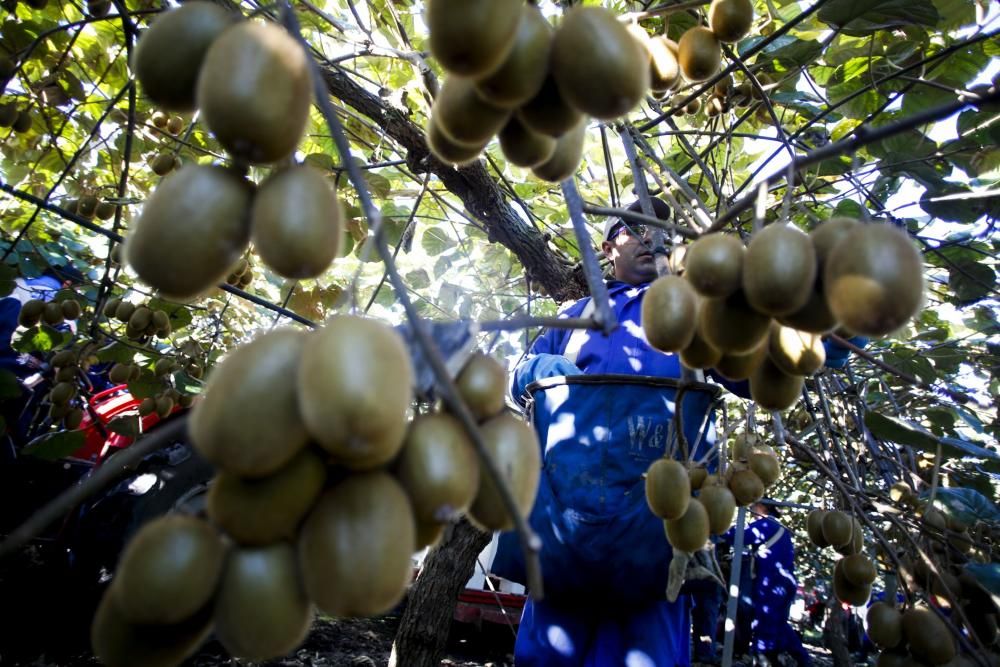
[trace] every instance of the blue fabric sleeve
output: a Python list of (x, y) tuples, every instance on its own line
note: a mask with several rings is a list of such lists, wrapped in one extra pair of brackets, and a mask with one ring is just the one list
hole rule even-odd
[[(830, 339), (824, 339), (823, 342), (826, 354), (826, 360), (825, 365), (828, 367), (838, 369), (845, 367), (851, 353), (850, 349)], [(862, 336), (855, 336), (847, 340), (860, 348), (866, 348), (870, 341), (869, 338)]]

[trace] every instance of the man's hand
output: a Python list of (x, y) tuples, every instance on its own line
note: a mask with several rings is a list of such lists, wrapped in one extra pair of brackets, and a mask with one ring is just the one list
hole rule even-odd
[(528, 359), (515, 369), (512, 390), (513, 398), (518, 399), (526, 393), (526, 387), (533, 382), (544, 378), (582, 374), (581, 370), (567, 358), (561, 355), (547, 354), (538, 354)]

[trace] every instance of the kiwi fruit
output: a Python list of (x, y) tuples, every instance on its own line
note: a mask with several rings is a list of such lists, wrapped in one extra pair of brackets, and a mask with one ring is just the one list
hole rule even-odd
[(854, 606), (864, 606), (867, 602), (871, 593), (871, 586), (858, 586), (853, 584), (846, 578), (841, 560), (834, 566), (833, 589), (835, 597), (842, 602)]
[(151, 168), (155, 175), (164, 176), (173, 170), (176, 165), (176, 160), (174, 154), (167, 152), (162, 152), (155, 156), (151, 163)]
[(294, 548), (287, 542), (261, 547), (232, 549), (227, 558), (214, 609), (215, 633), (221, 644), (236, 658), (259, 661), (285, 656), (303, 641), (310, 630), (313, 618), (313, 608), (302, 587)]
[(701, 489), (708, 477), (708, 472), (706, 468), (701, 466), (688, 469), (688, 475), (690, 487), (692, 491)]
[(850, 236), (863, 224), (854, 218), (844, 217), (835, 217), (827, 220), (810, 231), (809, 236), (815, 252), (819, 277), (822, 281), (822, 275), (829, 257), (833, 250), (841, 241)]
[[(505, 480), (521, 513), (527, 515), (533, 505), (541, 472), (541, 462), (540, 447), (534, 429), (511, 414), (505, 413), (486, 421), (481, 427), (481, 433), (486, 451)], [(481, 475), (479, 489), (468, 513), (469, 520), (488, 530), (510, 530), (514, 528), (514, 519), (510, 516), (490, 475), (484, 470)]]
[(876, 667), (911, 667), (913, 662), (907, 653), (894, 651), (882, 651), (879, 655), (876, 662)]
[(687, 280), (675, 275), (668, 275), (657, 278), (649, 287), (641, 304), (641, 322), (647, 342), (653, 347), (663, 352), (678, 352), (687, 347), (693, 339), (697, 323), (698, 297)]
[(60, 382), (54, 386), (50, 393), (49, 398), (52, 403), (64, 404), (71, 400), (76, 395), (77, 391), (76, 385), (71, 382)]
[(109, 370), (109, 379), (116, 384), (124, 383), (128, 381), (131, 371), (131, 367), (129, 364), (117, 363)]
[(502, 151), (509, 162), (520, 167), (530, 168), (542, 164), (551, 158), (556, 148), (556, 139), (550, 136), (536, 132), (524, 124), (517, 115), (512, 115), (498, 135)]
[(808, 333), (773, 323), (768, 340), (768, 351), (770, 359), (786, 374), (803, 376), (810, 375), (821, 369), (825, 362), (825, 349), (820, 335)]
[(449, 76), (442, 85), (432, 108), (432, 121), (451, 141), (460, 145), (472, 147), (485, 144), (498, 132), (503, 128), (510, 114), (509, 110), (496, 107), (484, 101), (476, 91), (475, 82), (465, 77)]
[(148, 416), (156, 411), (156, 399), (152, 397), (145, 397), (140, 403), (138, 407), (138, 413), (140, 417)]
[(470, 357), (454, 381), (460, 397), (477, 420), (483, 420), (497, 415), (504, 410), (507, 374), (503, 366), (491, 356), (478, 352)]
[(136, 305), (130, 302), (123, 301), (119, 301), (119, 304), (115, 310), (114, 317), (122, 322), (128, 322), (136, 309)]
[(438, 543), (443, 535), (445, 530), (446, 524), (438, 522), (428, 522), (417, 520), (416, 525), (415, 549), (420, 550), (425, 548), (432, 547)]
[(823, 524), (827, 511), (818, 509), (810, 512), (807, 518), (807, 532), (810, 539), (815, 545), (822, 548), (830, 545), (829, 541), (827, 540), (823, 531)]
[(721, 355), (715, 365), (715, 370), (724, 377), (733, 381), (749, 379), (767, 356), (767, 345), (760, 344), (757, 348), (748, 353), (743, 354), (733, 353), (726, 353)]
[(576, 5), (566, 11), (554, 35), (552, 46), (552, 72), (563, 98), (572, 106), (581, 112), (601, 120), (611, 120), (627, 113), (638, 105), (650, 85), (649, 54), (611, 11), (599, 6), (584, 6)]
[(747, 461), (759, 444), (758, 436), (752, 431), (747, 431), (736, 436), (730, 445), (729, 450), (729, 458), (733, 461)]
[(838, 547), (850, 544), (853, 538), (853, 518), (841, 511), (828, 511), (822, 520), (822, 531), (824, 540), (831, 546)]
[(161, 396), (156, 399), (156, 413), (160, 419), (165, 419), (171, 414), (175, 406), (173, 398), (169, 396)]
[(517, 111), (520, 120), (530, 129), (542, 134), (557, 138), (577, 127), (584, 115), (568, 104), (561, 94), (554, 78), (549, 73), (537, 94)]
[(426, 140), (429, 149), (436, 158), (446, 164), (461, 166), (469, 164), (475, 161), (486, 147), (488, 141), (476, 146), (463, 146), (453, 141), (446, 136), (431, 116), (426, 131)]
[(25, 133), (31, 130), (33, 123), (33, 115), (26, 109), (20, 111), (12, 126), (13, 130), (18, 133)]
[(343, 214), (339, 201), (325, 176), (318, 169), (305, 165), (296, 165), (281, 170), (268, 177), (260, 186), (254, 196), (250, 214), (252, 242), (261, 259), (272, 269), (283, 277), (297, 279), (314, 278), (322, 274), (338, 254), (342, 236)]
[(155, 111), (151, 117), (151, 121), (154, 126), (159, 129), (164, 129), (166, 126), (169, 119), (168, 115), (162, 111)]
[(0, 127), (9, 128), (13, 126), (18, 116), (18, 111), (16, 105), (12, 103), (6, 103), (4, 104), (0, 104)]
[(701, 100), (697, 98), (687, 103), (684, 108), (684, 113), (690, 115), (694, 115), (698, 113), (701, 109)]
[(923, 604), (909, 608), (902, 616), (902, 624), (903, 634), (913, 654), (921, 656), (922, 660), (933, 665), (941, 665), (954, 658), (956, 654), (956, 647), (949, 628), (933, 610)]
[(152, 323), (152, 312), (147, 306), (137, 306), (128, 319), (128, 326), (138, 331), (143, 331)]
[(836, 245), (826, 261), (823, 279), (825, 294), (831, 310), (840, 323), (855, 333), (870, 336), (881, 336), (892, 332), (907, 322), (917, 311), (923, 301), (923, 268), (921, 256), (907, 232), (885, 224), (866, 224), (857, 229)]
[(692, 497), (684, 513), (680, 518), (672, 520), (664, 520), (665, 531), (668, 541), (674, 549), (689, 553), (693, 553), (703, 548), (708, 539), (710, 532), (710, 525), (708, 512), (699, 499)]
[(792, 406), (798, 399), (801, 394), (803, 383), (802, 376), (788, 374), (775, 364), (770, 357), (765, 357), (751, 374), (749, 379), (751, 396), (758, 406), (767, 410), (783, 410)]
[(141, 527), (125, 548), (121, 556), (115, 576), (113, 589), (117, 594), (117, 602), (126, 618), (133, 624), (164, 624), (179, 623), (191, 617), (209, 602), (215, 591), (222, 570), (225, 548), (219, 535), (211, 525), (198, 518), (176, 514), (157, 517)]
[(584, 116), (575, 127), (560, 136), (557, 140), (555, 149), (552, 155), (548, 160), (532, 169), (532, 173), (540, 179), (551, 182), (561, 182), (575, 173), (580, 164), (582, 157), (587, 125), (587, 120)]
[[(142, 280), (160, 291), (166, 297), (179, 300), (191, 299), (206, 291), (222, 279), (228, 270), (244, 251), (249, 241), (248, 214), (252, 191), (247, 181), (228, 170), (218, 167), (191, 164), (165, 177), (148, 199), (139, 218), (134, 224), (126, 241), (125, 255), (129, 264)], [(190, 239), (199, 239), (198, 243), (192, 244)]]
[(159, 15), (138, 41), (131, 62), (132, 68), (146, 95), (156, 104), (166, 109), (181, 111), (193, 110), (195, 106), (195, 91), (198, 75), (206, 53), (216, 38), (236, 21), (237, 16), (210, 2), (188, 2), (178, 8)]
[(747, 249), (743, 267), (743, 287), (750, 305), (759, 312), (774, 316), (789, 314), (802, 308), (808, 300), (817, 273), (815, 252), (808, 236), (793, 226), (779, 223), (770, 225), (754, 235)]
[(716, 535), (725, 533), (732, 524), (736, 508), (736, 499), (732, 492), (725, 486), (721, 484), (706, 484), (701, 488), (698, 498), (708, 513), (710, 533)]
[(869, 607), (866, 619), (866, 630), (869, 637), (877, 646), (883, 649), (890, 649), (899, 646), (902, 640), (902, 614), (894, 607), (884, 602), (879, 601), (874, 603)]
[(707, 342), (701, 334), (697, 325), (690, 343), (679, 354), (682, 363), (687, 367), (693, 369), (703, 369), (710, 368), (718, 364), (723, 354), (707, 343)]
[(221, 144), (231, 153), (253, 163), (271, 163), (287, 158), (294, 151), (304, 131), (312, 98), (312, 83), (308, 59), (300, 44), (286, 31), (275, 24), (246, 21), (227, 29), (213, 41), (206, 54), (197, 81), (197, 103), (203, 120)]
[(20, 310), (19, 315), (28, 320), (32, 320), (36, 322), (41, 318), (44, 313), (46, 305), (46, 302), (39, 299), (31, 299), (24, 303)]
[(310, 334), (304, 347), (297, 377), (299, 410), (312, 438), (333, 456), (336, 462), (353, 469), (368, 469), (387, 463), (398, 453), (405, 437), (407, 414), (412, 398), (413, 372), (406, 348), (398, 334), (388, 326), (374, 320), (354, 316), (334, 315), (320, 329)]
[(482, 98), (496, 107), (512, 109), (524, 104), (538, 93), (547, 74), (552, 42), (552, 28), (539, 9), (531, 4), (524, 4), (512, 47), (498, 70), (486, 77), (476, 81), (476, 89)]
[(837, 327), (836, 319), (830, 310), (823, 291), (820, 277), (818, 273), (817, 279), (804, 306), (792, 313), (777, 318), (781, 324), (801, 331), (818, 334), (828, 333)]
[(299, 566), (306, 592), (320, 610), (332, 616), (371, 616), (387, 612), (400, 601), (412, 576), (411, 555), (415, 547), (415, 523), (410, 503), (400, 483), (386, 472), (375, 471), (349, 475), (324, 493), (303, 524), (298, 539)]
[(687, 250), (684, 261), (685, 269), (685, 277), (699, 294), (705, 297), (721, 298), (729, 296), (741, 287), (745, 249), (738, 236), (731, 234), (715, 233), (697, 239)]
[(95, 214), (98, 203), (98, 199), (92, 195), (84, 195), (78, 200), (77, 213), (81, 216), (87, 218), (93, 218)]
[(59, 303), (53, 301), (45, 304), (42, 313), (42, 321), (47, 324), (52, 326), (56, 326), (60, 324), (64, 321), (64, 317), (62, 309)]
[(169, 317), (165, 311), (159, 310), (152, 311), (152, 325), (158, 330), (169, 330), (171, 325)]
[(437, 522), (442, 523), (467, 510), (476, 496), (480, 481), (479, 463), (472, 445), (461, 423), (453, 416), (441, 413), (420, 415), (411, 422), (404, 444), (396, 463), (396, 475), (408, 494), (416, 520), (427, 523)]
[(752, 451), (748, 458), (749, 467), (760, 479), (766, 489), (775, 483), (780, 476), (780, 464), (776, 456), (773, 452), (765, 450)]
[(305, 358), (304, 350), (311, 335), (288, 328), (280, 328), (269, 332), (234, 350), (212, 373), (203, 395), (191, 414), (189, 427), (193, 445), (204, 458), (227, 472), (244, 477), (263, 477), (278, 471), (306, 446), (309, 438), (299, 413), (300, 398), (296, 374)]
[(758, 501), (763, 497), (765, 490), (762, 480), (751, 470), (736, 470), (730, 478), (728, 486), (734, 497), (738, 506), (748, 506)]
[(80, 408), (73, 408), (69, 410), (64, 418), (64, 425), (67, 430), (76, 430), (81, 424), (83, 420), (84, 414), (83, 410)]
[(709, 344), (724, 353), (746, 354), (755, 350), (764, 340), (769, 330), (770, 318), (751, 307), (743, 290), (738, 290), (726, 297), (704, 299), (700, 310), (699, 321), (699, 330)]
[(877, 575), (874, 564), (868, 557), (862, 554), (853, 554), (843, 558), (841, 567), (843, 568), (844, 575), (851, 584), (858, 586), (869, 586), (873, 584)]
[(700, 82), (711, 78), (719, 69), (721, 62), (721, 46), (718, 39), (710, 29), (700, 26), (695, 26), (684, 32), (678, 43), (678, 60), (684, 77), (690, 82)]
[(725, 43), (734, 43), (745, 37), (749, 33), (754, 17), (753, 6), (750, 0), (713, 0), (708, 10), (709, 27), (718, 40)]
[(645, 478), (645, 493), (648, 506), (653, 513), (660, 518), (673, 520), (681, 518), (685, 513), (691, 497), (690, 481), (687, 470), (683, 464), (673, 459), (660, 458), (653, 462), (647, 470)]
[(114, 204), (105, 201), (98, 204), (95, 210), (95, 216), (101, 220), (108, 220), (113, 217), (117, 208)]
[(676, 42), (664, 36), (654, 36), (647, 41), (646, 45), (650, 58), (650, 87), (655, 92), (666, 92), (675, 88), (680, 81), (680, 67), (678, 59), (679, 50)]
[[(49, 362), (56, 367), (62, 367), (73, 366), (77, 364), (77, 354), (72, 350), (62, 350), (54, 354)], [(22, 312), (30, 305), (32, 304), (32, 301), (28, 301), (22, 308)], [(45, 302), (33, 300), (35, 303), (42, 304)]]
[(73, 382), (77, 376), (78, 368), (75, 366), (68, 366), (58, 370), (55, 376), (56, 382)]
[(210, 605), (177, 624), (142, 625), (131, 622), (119, 603), (118, 585), (113, 581), (111, 587), (106, 590), (93, 617), (90, 633), (91, 646), (94, 654), (105, 667), (133, 667), (138, 664), (147, 667), (174, 667), (180, 664), (198, 648), (210, 635), (213, 625)]
[(238, 543), (247, 546), (261, 546), (293, 538), (300, 523), (319, 497), (327, 477), (326, 468), (321, 457), (309, 449), (305, 449), (272, 475), (257, 479), (248, 479), (220, 471), (210, 487), (207, 497), (207, 511), (209, 518)]
[(70, 299), (60, 302), (63, 317), (68, 320), (77, 320), (82, 314), (82, 309), (80, 303), (74, 299)]
[(483, 78), (500, 68), (517, 41), (518, 26), (523, 18), (523, 3), (519, 0), (431, 0), (426, 3), (425, 19), (429, 32), (429, 47), (431, 54), (450, 73), (462, 76)]
[(171, 134), (176, 135), (180, 133), (184, 126), (184, 122), (182, 118), (178, 116), (171, 116), (168, 120), (166, 127), (167, 131)]

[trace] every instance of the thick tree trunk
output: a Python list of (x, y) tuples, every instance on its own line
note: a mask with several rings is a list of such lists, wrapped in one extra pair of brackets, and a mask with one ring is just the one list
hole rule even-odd
[(389, 663), (389, 667), (438, 667), (445, 650), (458, 595), (474, 571), (477, 556), (489, 543), (492, 535), (475, 528), (467, 519), (463, 518), (446, 530), (440, 543), (428, 553), (419, 576), (410, 589), (405, 610), (398, 628)]
[(831, 653), (834, 667), (851, 667), (851, 659), (847, 644), (846, 629), (846, 617), (840, 602), (832, 597), (829, 603), (829, 612), (825, 621), (823, 631), (824, 644)]
[(509, 203), (497, 183), (488, 173), (482, 161), (457, 169), (438, 161), (430, 153), (425, 141), (423, 129), (417, 125), (401, 110), (386, 104), (382, 99), (368, 91), (339, 70), (330, 68), (323, 71), (327, 87), (333, 96), (369, 118), (406, 151), (407, 164), (414, 173), (433, 172), (451, 192), (460, 198), (469, 212), (483, 223), (491, 241), (501, 243), (515, 254), (533, 280), (543, 286), (557, 302), (580, 298), (587, 293), (584, 275), (575, 267), (567, 265), (562, 257), (554, 252), (541, 232), (524, 222)]

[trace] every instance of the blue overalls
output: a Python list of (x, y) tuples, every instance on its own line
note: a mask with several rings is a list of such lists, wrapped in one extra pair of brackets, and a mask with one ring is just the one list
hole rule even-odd
[[(789, 611), (797, 590), (797, 581), (794, 575), (794, 548), (790, 533), (771, 517), (763, 517), (748, 525), (744, 531), (745, 549), (751, 555), (745, 563), (740, 585), (741, 597), (738, 624), (739, 644), (750, 649), (750, 653), (772, 657), (778, 653), (789, 653), (801, 666), (811, 663), (799, 636), (788, 623)], [(732, 545), (735, 527), (723, 538)]]
[[(545, 588), (545, 600), (526, 603), (515, 647), (515, 664), (519, 666), (627, 666), (685, 667), (690, 664), (688, 598), (682, 594), (674, 604), (664, 600), (672, 551), (666, 540), (662, 520), (650, 512), (645, 500), (643, 473), (668, 447), (681, 368), (677, 357), (656, 351), (645, 342), (640, 323), (641, 298), (648, 285), (635, 286), (613, 281), (608, 288), (620, 326), (607, 337), (596, 331), (548, 330), (531, 349), (533, 357), (514, 371), (515, 394), (527, 386), (532, 399), (528, 410), (542, 446), (543, 468), (537, 497), (529, 521), (543, 543), (540, 557)], [(710, 447), (716, 435), (708, 413), (719, 388), (702, 383), (685, 390), (682, 406), (682, 428), (690, 447), (699, 442), (696, 452)], [(523, 559), (515, 533), (502, 534), (492, 572), (514, 581), (525, 582)], [(561, 316), (580, 317), (591, 300), (585, 299), (567, 308)], [(555, 370), (573, 369), (573, 360), (583, 374), (544, 378)]]

